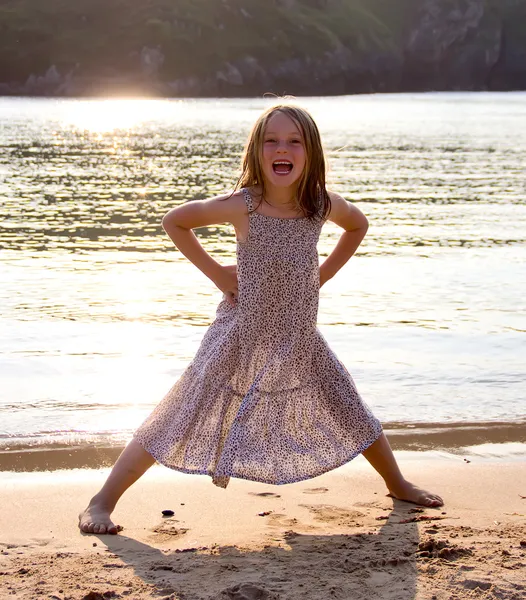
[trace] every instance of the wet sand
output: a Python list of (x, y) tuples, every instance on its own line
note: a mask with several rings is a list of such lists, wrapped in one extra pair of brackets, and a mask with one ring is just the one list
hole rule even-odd
[[(382, 482), (361, 456), (350, 464), (310, 481), (284, 486), (272, 486), (234, 479), (226, 491), (215, 487), (208, 477), (181, 475), (157, 466), (125, 494), (113, 517), (124, 528), (118, 536), (85, 535), (78, 532), (76, 515), (99, 485), (108, 470), (78, 470), (34, 473), (2, 473), (0, 490), (1, 518), (0, 589), (6, 598), (26, 599), (95, 600), (114, 598), (189, 600), (262, 599), (430, 599), (444, 600), (467, 598), (519, 600), (526, 594), (526, 485), (523, 462), (471, 460), (438, 453), (398, 453), (406, 476), (444, 496), (447, 505), (439, 509), (421, 509), (386, 496)], [(172, 517), (162, 517), (164, 508), (175, 511)]]
[[(409, 423), (391, 423), (383, 426), (392, 447), (396, 451), (434, 451), (438, 449), (458, 455), (469, 456), (471, 446), (486, 444), (522, 444), (526, 439), (526, 421), (512, 422)], [(0, 472), (5, 471), (25, 472), (64, 469), (92, 469), (112, 466), (125, 446), (96, 443), (79, 445), (59, 443), (43, 445), (16, 444), (11, 440), (9, 449), (0, 447)], [(523, 454), (526, 459), (526, 443)]]

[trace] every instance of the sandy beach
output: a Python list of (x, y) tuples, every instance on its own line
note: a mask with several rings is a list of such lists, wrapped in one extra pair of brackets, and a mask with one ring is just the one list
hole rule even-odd
[[(401, 453), (399, 459), (406, 476), (444, 496), (447, 505), (439, 509), (422, 509), (386, 496), (382, 482), (362, 457), (341, 468), (312, 480), (285, 486), (272, 486), (234, 479), (226, 491), (215, 487), (208, 477), (182, 475), (157, 466), (125, 494), (113, 517), (124, 528), (117, 536), (83, 535), (77, 528), (77, 514), (97, 488), (107, 470), (77, 470), (33, 473), (2, 473), (0, 486), (1, 518), (0, 592), (2, 598), (72, 600), (98, 600), (114, 598), (182, 600), (367, 599), (371, 598), (449, 600), (464, 598), (519, 600), (526, 596), (526, 485), (523, 461), (468, 459), (444, 453)], [(163, 518), (161, 510), (173, 510), (175, 515)]]

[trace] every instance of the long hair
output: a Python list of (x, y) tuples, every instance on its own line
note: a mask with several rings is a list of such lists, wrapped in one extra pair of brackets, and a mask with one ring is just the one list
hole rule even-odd
[(298, 206), (306, 217), (313, 219), (325, 219), (330, 210), (330, 200), (326, 187), (326, 161), (318, 128), (311, 115), (304, 109), (296, 105), (284, 104), (279, 104), (271, 107), (261, 114), (254, 125), (248, 139), (242, 160), (242, 173), (235, 187), (235, 191), (241, 188), (257, 186), (261, 189), (261, 199), (265, 194), (265, 184), (261, 165), (264, 137), (267, 125), (270, 119), (275, 113), (280, 112), (292, 119), (301, 133), (304, 141), (306, 162), (304, 169), (298, 184), (296, 201)]

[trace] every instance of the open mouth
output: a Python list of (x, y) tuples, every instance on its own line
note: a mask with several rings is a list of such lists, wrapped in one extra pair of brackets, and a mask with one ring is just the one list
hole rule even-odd
[(293, 164), (289, 161), (283, 160), (273, 161), (273, 170), (276, 174), (281, 175), (287, 175), (291, 172), (293, 168)]

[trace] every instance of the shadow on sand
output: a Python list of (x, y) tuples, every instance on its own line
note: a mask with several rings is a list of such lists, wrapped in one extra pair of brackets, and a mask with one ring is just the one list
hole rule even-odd
[[(356, 523), (357, 532), (337, 535), (316, 535), (275, 528), (271, 537), (272, 545), (260, 545), (257, 551), (217, 544), (199, 548), (160, 549), (124, 536), (99, 536), (114, 557), (122, 560), (145, 583), (150, 585), (154, 596), (180, 600), (300, 600), (315, 600), (328, 599), (355, 600), (379, 598), (387, 594), (392, 599), (413, 599), (416, 595), (416, 552), (420, 541), (416, 522), (399, 523), (412, 515), (412, 505), (394, 500), (394, 506), (387, 521), (379, 522), (377, 529)], [(122, 564), (114, 564), (115, 569), (122, 568)], [(111, 569), (112, 563), (104, 567)]]

